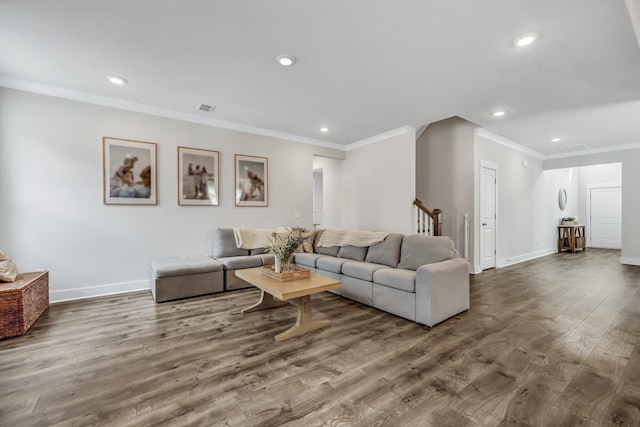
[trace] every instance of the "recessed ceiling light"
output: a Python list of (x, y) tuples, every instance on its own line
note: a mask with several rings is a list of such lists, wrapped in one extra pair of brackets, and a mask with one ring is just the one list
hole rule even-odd
[(329, 128), (327, 127), (321, 127), (320, 130), (322, 132), (328, 132), (329, 130)]
[(284, 55), (280, 55), (276, 58), (278, 63), (283, 66), (290, 66), (294, 64), (296, 60), (294, 56), (286, 54), (282, 54)]
[(522, 47), (527, 46), (531, 44), (537, 40), (539, 36), (538, 33), (527, 33), (520, 36), (514, 40), (514, 45), (517, 47)]
[(554, 142), (559, 142), (562, 140), (559, 138), (553, 138), (549, 141)]
[(127, 82), (127, 80), (122, 77), (113, 75), (109, 75), (105, 77), (112, 83), (118, 85), (125, 85)]
[(494, 112), (493, 111), (492, 116), (496, 117), (500, 117), (505, 115), (506, 113), (506, 111), (504, 110), (498, 110)]

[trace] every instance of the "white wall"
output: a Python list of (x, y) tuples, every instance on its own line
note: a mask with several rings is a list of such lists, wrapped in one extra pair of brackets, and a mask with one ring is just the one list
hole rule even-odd
[[(144, 288), (148, 288), (148, 269), (152, 259), (169, 256), (209, 254), (212, 234), (217, 227), (291, 225), (312, 228), (313, 156), (317, 154), (338, 158), (346, 156), (343, 151), (153, 116), (8, 89), (0, 88), (0, 248), (16, 262), (20, 272), (43, 268), (50, 270), (50, 288), (52, 301)], [(107, 206), (102, 203), (102, 136), (108, 136), (157, 143), (158, 171), (158, 206)], [(178, 145), (220, 151), (220, 207), (177, 206), (177, 149)], [(234, 153), (269, 157), (269, 208), (234, 207)], [(293, 218), (296, 211), (302, 212), (302, 219)]]
[(342, 204), (344, 213), (340, 223), (343, 228), (370, 230), (378, 230), (405, 233), (413, 233), (413, 224), (412, 203), (415, 197), (415, 127), (406, 127), (388, 133), (388, 137), (381, 135), (375, 142), (357, 147), (349, 150), (343, 165), (341, 186), (343, 193), (343, 200)]
[[(496, 243), (498, 268), (551, 253), (556, 250), (556, 232), (559, 219), (562, 215), (557, 202), (558, 189), (562, 186), (566, 187), (569, 195), (568, 211), (578, 205), (575, 195), (575, 184), (569, 177), (567, 171), (554, 174), (543, 174), (543, 159), (525, 151), (516, 149), (486, 135), (488, 133), (477, 133), (475, 139), (476, 174), (475, 189), (475, 217), (479, 218), (479, 189), (480, 183), (479, 172), (481, 159), (498, 164), (498, 205), (497, 238)], [(473, 268), (474, 272), (480, 272), (479, 220), (473, 222), (475, 241), (479, 243), (474, 246)]]
[(544, 169), (554, 169), (614, 163), (621, 163), (622, 167), (622, 247), (621, 262), (627, 264), (640, 265), (640, 221), (636, 221), (640, 216), (640, 199), (637, 195), (637, 186), (640, 181), (640, 148), (631, 149), (609, 152), (558, 158), (544, 160)]

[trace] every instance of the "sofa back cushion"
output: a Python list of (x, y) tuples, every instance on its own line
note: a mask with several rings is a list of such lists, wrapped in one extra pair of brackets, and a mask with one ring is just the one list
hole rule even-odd
[(367, 262), (380, 264), (389, 266), (393, 268), (397, 267), (400, 257), (401, 246), (404, 235), (397, 233), (390, 233), (382, 242), (369, 246), (365, 261)]
[(340, 246), (337, 256), (341, 258), (345, 258), (350, 259), (357, 261), (364, 261), (366, 257), (368, 247), (360, 247), (349, 245), (344, 246)]
[(335, 246), (333, 247), (317, 247), (317, 253), (325, 255), (333, 256), (337, 256), (340, 249), (340, 247), (339, 246)]
[(324, 229), (321, 229), (316, 231), (315, 239), (314, 244), (314, 248), (315, 252), (320, 254), (332, 256), (337, 256), (338, 252), (339, 252), (340, 248), (339, 246), (329, 247), (321, 247), (317, 245), (320, 239), (321, 235), (324, 231)]
[(454, 244), (451, 238), (440, 236), (436, 237), (413, 234), (404, 236), (402, 241), (400, 261), (397, 267), (405, 269), (415, 270), (422, 265), (434, 263), (454, 258)]
[(213, 258), (240, 256), (244, 256), (249, 255), (249, 250), (237, 248), (233, 230), (232, 228), (219, 228), (215, 230), (213, 238)]

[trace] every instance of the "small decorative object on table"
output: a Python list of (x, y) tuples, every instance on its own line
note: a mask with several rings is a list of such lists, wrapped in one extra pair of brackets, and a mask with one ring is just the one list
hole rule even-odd
[(565, 217), (561, 218), (561, 225), (573, 225), (577, 224), (577, 217), (569, 216), (567, 217)]
[(273, 233), (266, 246), (267, 251), (275, 255), (275, 273), (281, 273), (287, 271), (290, 267), (290, 261), (292, 256), (304, 242), (311, 237), (302, 233), (304, 232), (298, 230), (294, 230), (285, 236), (277, 233)]
[(282, 282), (286, 282), (301, 279), (307, 278), (311, 277), (311, 270), (294, 265), (290, 265), (288, 270), (280, 273), (275, 272), (275, 266), (271, 265), (269, 266), (264, 266), (262, 269), (262, 274), (272, 279)]

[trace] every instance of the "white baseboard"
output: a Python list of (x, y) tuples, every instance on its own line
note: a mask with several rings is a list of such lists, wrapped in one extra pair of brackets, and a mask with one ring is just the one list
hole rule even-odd
[(638, 258), (621, 257), (620, 259), (620, 263), (622, 264), (635, 265), (640, 265), (640, 259)]
[[(521, 255), (508, 258), (502, 259), (497, 260), (496, 268), (506, 267), (512, 265), (533, 259), (541, 257), (555, 253), (556, 249), (552, 248), (548, 248), (543, 250)], [(470, 274), (478, 274), (483, 271), (480, 265), (470, 266)]]
[(150, 284), (149, 280), (145, 280), (141, 281), (120, 283), (97, 286), (86, 288), (70, 289), (66, 290), (50, 291), (50, 303), (54, 303), (73, 300), (89, 298), (137, 291), (150, 289)]
[(472, 266), (470, 263), (469, 266), (470, 274), (478, 274), (482, 272), (483, 271), (481, 267), (482, 266), (476, 265)]
[(497, 268), (505, 267), (526, 261), (541, 257), (555, 253), (557, 250), (553, 248), (547, 248), (547, 249), (508, 258), (497, 260)]

